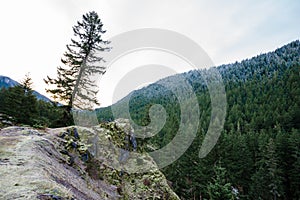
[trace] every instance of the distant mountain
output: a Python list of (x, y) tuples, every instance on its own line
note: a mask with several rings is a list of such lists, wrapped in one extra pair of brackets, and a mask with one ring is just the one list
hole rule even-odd
[(8, 78), (10, 77), (2, 76), (0, 74), (0, 88), (4, 88), (2, 87), (6, 88), (13, 87), (19, 84), (18, 82), (13, 80), (14, 79)]
[[(18, 82), (6, 76), (1, 76), (0, 74), (0, 88), (6, 88), (13, 87), (19, 84)], [(33, 92), (33, 93), (37, 98), (38, 100), (42, 100), (46, 102), (51, 102), (51, 100), (45, 96), (36, 91)]]

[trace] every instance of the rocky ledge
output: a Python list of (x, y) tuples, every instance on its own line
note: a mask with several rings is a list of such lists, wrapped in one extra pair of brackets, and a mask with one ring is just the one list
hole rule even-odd
[(75, 126), (63, 128), (39, 130), (28, 127), (20, 127), (14, 126), (2, 129), (0, 133), (0, 199), (9, 200), (21, 199), (60, 200), (74, 199), (83, 200), (122, 199), (179, 199), (177, 195), (170, 189), (164, 176), (158, 169), (154, 161), (143, 149), (135, 139), (128, 121), (123, 118), (114, 122), (104, 123), (97, 126), (88, 128)]

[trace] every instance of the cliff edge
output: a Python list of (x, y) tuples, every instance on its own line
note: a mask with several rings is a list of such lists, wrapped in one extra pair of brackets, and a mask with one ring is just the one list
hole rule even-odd
[[(2, 129), (0, 133), (0, 199), (10, 200), (21, 199), (61, 200), (68, 199), (88, 200), (117, 199), (179, 199), (177, 195), (170, 189), (164, 176), (158, 169), (152, 158), (139, 147), (139, 143), (135, 141), (130, 129), (129, 121), (123, 120), (100, 124), (99, 126), (87, 128), (83, 127), (70, 127), (54, 129), (39, 130), (28, 127), (20, 127), (14, 126)], [(147, 166), (147, 170), (144, 172), (142, 166)], [(131, 155), (132, 154), (140, 155), (138, 157)], [(134, 171), (130, 171), (131, 165)]]

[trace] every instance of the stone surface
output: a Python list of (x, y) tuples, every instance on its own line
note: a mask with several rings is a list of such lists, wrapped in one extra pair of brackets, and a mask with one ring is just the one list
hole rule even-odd
[[(156, 164), (150, 156), (144, 152), (137, 152), (126, 138), (132, 130), (127, 120), (122, 119), (115, 122), (104, 123), (91, 128), (79, 127), (69, 127), (56, 129), (36, 130), (29, 127), (10, 127), (0, 130), (0, 199), (90, 199), (88, 200), (99, 199), (179, 199), (175, 193), (170, 189), (164, 176), (157, 168)], [(122, 149), (128, 153), (128, 157), (120, 164), (120, 158), (122, 155)]]

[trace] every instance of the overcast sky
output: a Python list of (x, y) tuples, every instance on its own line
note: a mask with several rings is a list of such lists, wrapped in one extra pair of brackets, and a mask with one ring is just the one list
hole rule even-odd
[[(198, 0), (96, 0), (0, 0), (0, 24), (1, 28), (0, 35), (1, 54), (0, 75), (6, 75), (19, 82), (29, 71), (34, 83), (34, 89), (45, 95), (43, 78), (48, 75), (52, 77), (56, 77), (56, 67), (61, 65), (60, 60), (66, 49), (65, 45), (70, 43), (70, 40), (73, 36), (72, 27), (77, 21), (82, 19), (82, 15), (91, 10), (97, 11), (107, 32), (103, 37), (107, 39), (124, 32), (140, 28), (158, 28), (171, 30), (183, 34), (198, 43), (207, 53), (216, 65), (229, 63), (251, 57), (261, 53), (271, 51), (285, 44), (300, 38), (300, 1), (294, 0), (234, 0), (224, 1), (210, 0), (204, 1)], [(111, 74), (108, 69), (107, 76), (102, 78), (100, 93), (102, 106), (109, 105), (112, 101), (110, 92), (113, 91), (114, 86), (123, 75), (115, 72)], [(132, 64), (134, 59), (133, 55), (129, 63), (130, 56), (124, 60), (122, 66), (125, 62)], [(178, 60), (178, 66), (184, 71), (184, 63)], [(160, 57), (160, 61), (164, 63), (163, 55), (153, 57)], [(165, 55), (172, 65), (176, 59), (172, 60)], [(141, 64), (152, 63), (151, 59)]]

